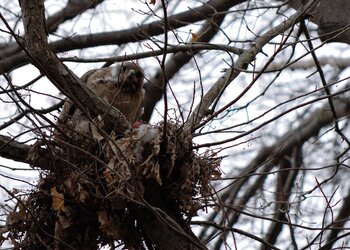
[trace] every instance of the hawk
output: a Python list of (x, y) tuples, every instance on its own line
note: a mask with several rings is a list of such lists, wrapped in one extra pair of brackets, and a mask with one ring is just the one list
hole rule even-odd
[[(143, 70), (136, 63), (130, 62), (124, 62), (119, 65), (115, 66), (91, 70), (85, 73), (81, 78), (89, 89), (105, 101), (120, 111), (124, 115), (131, 125), (139, 119), (142, 113), (144, 92), (143, 86), (144, 76)], [(90, 120), (78, 109), (74, 105), (70, 100), (67, 100), (64, 105), (63, 109), (58, 119), (58, 125), (65, 125), (74, 130), (80, 133), (86, 134), (90, 134)]]

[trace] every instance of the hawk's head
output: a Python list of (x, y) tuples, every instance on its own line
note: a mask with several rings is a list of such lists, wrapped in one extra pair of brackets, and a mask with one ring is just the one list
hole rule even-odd
[(142, 89), (143, 85), (144, 77), (144, 73), (140, 66), (135, 63), (131, 62), (123, 62), (118, 68), (117, 66), (116, 78), (118, 79), (117, 82), (122, 91), (130, 93), (137, 93)]

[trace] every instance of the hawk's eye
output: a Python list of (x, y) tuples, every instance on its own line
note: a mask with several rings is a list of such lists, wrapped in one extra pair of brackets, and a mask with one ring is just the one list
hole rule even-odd
[(126, 72), (127, 68), (126, 66), (122, 66), (121, 69), (122, 72)]
[(141, 78), (143, 76), (142, 72), (138, 71), (136, 73), (136, 77)]

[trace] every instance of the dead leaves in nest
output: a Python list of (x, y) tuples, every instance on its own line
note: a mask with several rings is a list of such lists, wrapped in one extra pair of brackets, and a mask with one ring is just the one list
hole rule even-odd
[(153, 179), (169, 193), (168, 199), (175, 201), (180, 206), (180, 210), (186, 214), (202, 205), (201, 203), (211, 199), (213, 191), (212, 192), (211, 181), (220, 179), (221, 173), (219, 169), (221, 160), (214, 152), (209, 150), (204, 153), (199, 155), (192, 150), (192, 139), (190, 135), (183, 133), (176, 123), (168, 123), (166, 127), (166, 133), (163, 133), (163, 124), (156, 126), (144, 124), (131, 132), (123, 138), (109, 141), (110, 152), (106, 155), (109, 160), (108, 168), (104, 171), (104, 175), (110, 187), (115, 193), (123, 195), (129, 199), (134, 199), (136, 193), (142, 196), (147, 188), (144, 184), (145, 179)]
[[(129, 131), (122, 137), (114, 134), (107, 136), (102, 132), (102, 127), (90, 127), (91, 137), (90, 141), (95, 141), (95, 145), (84, 146), (87, 140), (83, 139), (80, 150), (66, 148), (67, 143), (56, 143), (57, 151), (56, 156), (63, 158), (71, 165), (57, 167), (57, 172), (53, 172), (42, 178), (37, 194), (46, 194), (42, 198), (38, 196), (32, 197), (32, 203), (39, 207), (37, 216), (41, 222), (50, 218), (56, 238), (65, 240), (66, 231), (83, 232), (88, 229), (80, 228), (79, 225), (86, 225), (79, 220), (84, 220), (81, 211), (89, 211), (91, 230), (99, 229), (99, 236), (105, 243), (112, 239), (126, 241), (136, 237), (126, 232), (139, 231), (135, 226), (135, 220), (129, 213), (130, 204), (142, 204), (149, 196), (147, 192), (151, 192), (155, 190), (159, 193), (164, 193), (166, 197), (155, 197), (159, 199), (167, 199), (163, 203), (178, 206), (177, 210), (188, 216), (193, 216), (207, 201), (212, 199), (212, 192), (211, 182), (220, 178), (219, 168), (221, 159), (211, 150), (200, 155), (192, 149), (192, 140), (191, 135), (185, 134), (177, 123), (172, 123), (153, 125), (143, 124)], [(79, 137), (73, 142), (80, 142)], [(167, 132), (162, 132), (165, 127)]]
[(100, 224), (100, 230), (106, 234), (106, 235), (111, 237), (116, 238), (118, 237), (118, 233), (119, 231), (117, 225), (116, 226), (113, 219), (109, 217), (109, 214), (107, 210), (101, 210), (103, 211), (98, 211), (98, 220)]
[[(122, 139), (114, 134), (107, 137), (99, 132), (101, 127), (90, 126), (91, 135), (98, 145), (97, 152), (90, 152), (94, 155), (104, 155), (103, 161), (107, 163), (102, 168), (102, 176), (100, 176), (107, 184), (108, 190), (112, 197), (118, 197), (111, 201), (114, 208), (125, 208), (126, 204), (123, 200), (129, 201), (143, 197), (146, 188), (144, 183), (148, 178), (153, 180), (169, 192), (169, 199), (176, 200), (183, 212), (193, 210), (193, 206), (198, 206), (198, 201), (208, 200), (212, 192), (210, 182), (220, 178), (220, 174), (219, 168), (221, 159), (213, 152), (209, 151), (200, 155), (196, 153), (192, 150), (192, 139), (190, 135), (183, 133), (178, 124), (169, 122), (166, 126), (162, 124), (156, 125), (143, 124), (128, 131)], [(77, 173), (71, 173), (65, 181), (65, 187), (76, 197), (76, 201), (84, 202), (91, 196), (78, 179)], [(78, 168), (82, 171), (89, 168), (89, 164), (85, 163)], [(88, 170), (83, 173), (86, 177), (81, 179), (93, 178), (88, 172), (92, 170)], [(164, 126), (167, 133), (163, 133)], [(92, 171), (92, 175), (97, 174)], [(73, 161), (77, 162), (76, 157)], [(203, 197), (202, 200), (197, 197)]]
[[(24, 231), (25, 229), (25, 225), (24, 225), (27, 218), (27, 207), (26, 209), (27, 204), (26, 200), (22, 200), (21, 198), (18, 198), (16, 203), (14, 207), (13, 206), (13, 211), (10, 211), (6, 218), (6, 224), (2, 226), (1, 230), (0, 231), (0, 246), (2, 246), (4, 241), (9, 240), (10, 240), (13, 245), (15, 250), (17, 246), (18, 246), (20, 241), (22, 240), (19, 233), (17, 232)], [(15, 190), (11, 192), (13, 195), (17, 195), (17, 190)]]
[(51, 188), (52, 204), (52, 209), (56, 211), (63, 210), (64, 208), (64, 196), (63, 194), (58, 192), (55, 186)]
[(138, 128), (131, 131), (129, 133), (126, 137), (117, 140), (114, 135), (107, 143), (106, 152), (107, 159), (109, 160), (108, 164), (108, 168), (104, 171), (104, 175), (110, 187), (114, 186), (117, 193), (127, 195), (133, 195), (133, 186), (138, 183), (139, 192), (143, 193), (142, 185), (138, 182), (140, 181), (146, 178), (153, 178), (161, 185), (162, 183), (159, 164), (157, 160), (157, 157), (160, 151), (160, 134), (158, 128), (150, 125), (143, 124)]

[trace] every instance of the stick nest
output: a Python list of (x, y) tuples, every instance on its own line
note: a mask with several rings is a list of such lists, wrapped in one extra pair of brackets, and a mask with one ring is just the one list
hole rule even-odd
[[(140, 208), (154, 212), (154, 208), (161, 209), (182, 227), (189, 227), (188, 223), (193, 216), (209, 202), (213, 200), (211, 182), (220, 178), (221, 173), (219, 169), (221, 158), (211, 151), (200, 154), (192, 149), (192, 136), (183, 132), (181, 127), (175, 121), (165, 124), (151, 125), (143, 124), (129, 131), (123, 137), (112, 134), (107, 137), (99, 127), (92, 126), (90, 140), (71, 132), (69, 141), (63, 137), (58, 137), (45, 147), (56, 157), (66, 164), (51, 166), (49, 171), (42, 173), (36, 189), (25, 195), (13, 194), (16, 198), (14, 209), (8, 213), (7, 222), (0, 240), (11, 240), (15, 248), (36, 249), (47, 248), (58, 249), (68, 245), (75, 248), (95, 249), (105, 245), (114, 246), (117, 241), (129, 249), (140, 249), (146, 240), (140, 220)], [(30, 154), (36, 154), (34, 149)]]

